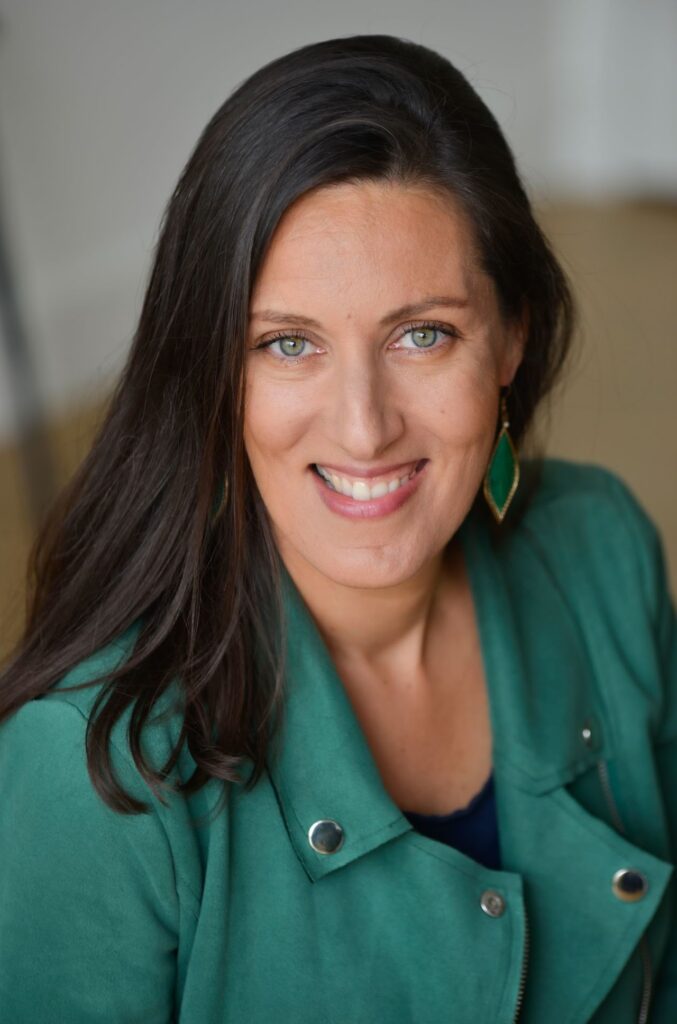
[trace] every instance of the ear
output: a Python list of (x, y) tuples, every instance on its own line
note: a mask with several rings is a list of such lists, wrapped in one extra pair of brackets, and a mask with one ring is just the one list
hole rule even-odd
[(524, 302), (521, 315), (510, 323), (507, 333), (500, 383), (503, 387), (511, 383), (524, 356), (528, 335), (530, 319), (529, 310)]

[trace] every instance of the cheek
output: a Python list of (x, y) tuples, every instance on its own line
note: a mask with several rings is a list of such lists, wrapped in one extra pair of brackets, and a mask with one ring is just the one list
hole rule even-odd
[(252, 381), (247, 387), (245, 399), (244, 422), (244, 438), (245, 448), (254, 469), (258, 463), (267, 458), (279, 459), (296, 444), (308, 428), (308, 406), (292, 388), (285, 387), (275, 382), (268, 384), (264, 381)]
[(496, 421), (498, 406), (498, 387), (489, 371), (481, 375), (475, 372), (464, 371), (452, 374), (445, 380), (440, 381), (440, 387), (435, 389), (435, 395), (422, 410), (428, 421), (430, 427), (440, 439), (461, 445), (477, 443), (486, 443), (487, 435), (492, 433)]

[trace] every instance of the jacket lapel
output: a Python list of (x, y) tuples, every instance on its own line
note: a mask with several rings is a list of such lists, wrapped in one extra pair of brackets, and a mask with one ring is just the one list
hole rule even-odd
[[(574, 1023), (587, 1021), (617, 980), (656, 911), (674, 868), (617, 833), (608, 823), (583, 809), (565, 785), (615, 753), (611, 736), (605, 735), (597, 688), (583, 638), (558, 583), (521, 530), (495, 550), (481, 522), (468, 515), (459, 532), (476, 608), (491, 711), (495, 784), (503, 873), (509, 885), (518, 873), (525, 883), (525, 904), (531, 928), (530, 967), (522, 1020), (542, 1021), (554, 1018)], [(383, 787), (380, 775), (325, 644), (297, 588), (283, 568), (284, 599), (287, 622), (287, 695), (280, 741), (267, 764), (293, 847), (309, 878), (314, 882), (413, 829)], [(330, 856), (319, 854), (309, 845), (308, 830), (319, 819), (334, 819), (344, 830), (344, 845)], [(623, 867), (641, 871), (649, 881), (647, 894), (636, 902), (623, 902), (611, 890), (614, 873)]]
[[(284, 605), (287, 623), (286, 699), (283, 724), (275, 754), (268, 761), (268, 770), (276, 790), (292, 844), (309, 877), (315, 881), (412, 828), (383, 787), (378, 770), (325, 643), (300, 593), (283, 568)], [(311, 825), (321, 819), (333, 819), (343, 828), (344, 839), (342, 847), (330, 856), (319, 854), (310, 846), (308, 835)]]
[[(461, 533), (478, 619), (492, 716), (496, 795), (503, 870), (519, 873), (525, 880), (525, 900), (532, 936), (524, 1020), (588, 1021), (626, 967), (629, 999), (640, 986), (640, 957), (628, 963), (660, 903), (674, 867), (619, 834), (610, 824), (588, 812), (568, 791), (567, 784), (587, 772), (595, 776), (598, 761), (617, 757), (610, 729), (603, 725), (602, 702), (584, 639), (559, 581), (543, 559), (527, 528), (519, 529), (496, 550), (477, 521), (467, 520)], [(637, 902), (624, 902), (613, 893), (612, 878), (619, 869), (641, 871), (649, 882), (646, 894)], [(666, 914), (660, 925), (663, 935), (667, 926)]]
[(476, 610), (492, 717), (494, 760), (497, 770), (532, 792), (541, 793), (568, 781), (607, 754), (607, 739), (601, 732), (596, 685), (581, 635), (557, 582), (536, 556), (520, 529), (495, 550), (480, 522), (470, 516), (459, 531)]

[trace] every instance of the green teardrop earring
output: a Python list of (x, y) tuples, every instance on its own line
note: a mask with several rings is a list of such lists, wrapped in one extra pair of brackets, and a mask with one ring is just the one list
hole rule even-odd
[(509, 423), (506, 400), (509, 387), (501, 397), (501, 427), (484, 478), (483, 493), (496, 521), (501, 524), (519, 484), (519, 461), (512, 440), (508, 431)]

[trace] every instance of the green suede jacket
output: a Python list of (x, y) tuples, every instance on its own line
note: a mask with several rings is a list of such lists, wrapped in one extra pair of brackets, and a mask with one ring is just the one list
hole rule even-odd
[[(490, 701), (502, 870), (489, 870), (457, 850), (415, 832), (385, 789), (324, 642), (298, 591), (285, 574), (285, 599), (289, 620), (286, 722), (278, 754), (251, 793), (234, 786), (224, 811), (206, 822), (221, 793), (214, 781), (189, 798), (172, 794), (166, 808), (154, 798), (134, 765), (126, 740), (127, 715), (114, 733), (114, 763), (122, 783), (153, 806), (150, 815), (118, 816), (96, 795), (86, 770), (83, 730), (97, 688), (66, 694), (60, 687), (92, 678), (132, 649), (137, 627), (72, 670), (45, 698), (28, 703), (0, 727), (0, 1020), (5, 1024), (168, 1024), (318, 1024), (511, 1024), (626, 1024), (647, 1019), (657, 1024), (677, 1022), (677, 916), (673, 867), (677, 853), (677, 628), (658, 531), (625, 483), (602, 467), (549, 458), (539, 488), (513, 534), (495, 546), (477, 515), (468, 515), (460, 530), (475, 599)], [(147, 727), (146, 747), (160, 766), (179, 734), (180, 716), (167, 700), (166, 714)], [(187, 779), (194, 764), (185, 747), (175, 773)]]

